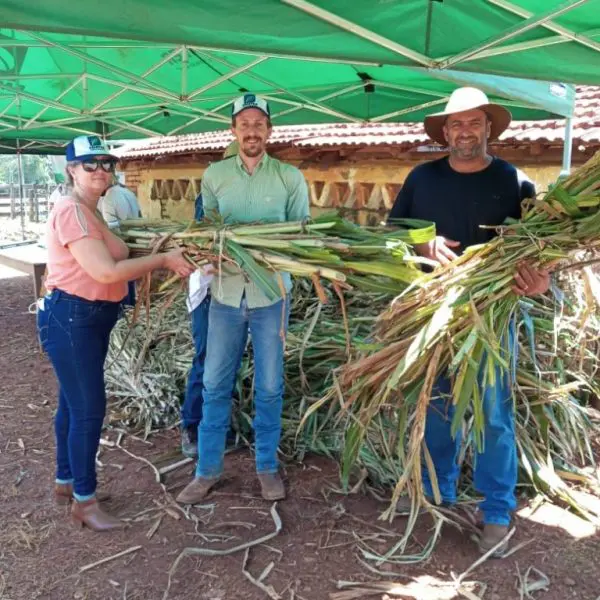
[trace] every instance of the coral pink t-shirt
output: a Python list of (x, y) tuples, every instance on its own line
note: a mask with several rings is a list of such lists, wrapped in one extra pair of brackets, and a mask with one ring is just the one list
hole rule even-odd
[(47, 239), (48, 259), (45, 286), (47, 290), (58, 289), (88, 300), (121, 301), (127, 293), (127, 282), (105, 284), (95, 280), (82, 268), (69, 250), (69, 244), (86, 237), (103, 240), (111, 256), (117, 261), (127, 258), (128, 252), (113, 236), (106, 225), (86, 206), (69, 197), (63, 197), (51, 211), (47, 227)]

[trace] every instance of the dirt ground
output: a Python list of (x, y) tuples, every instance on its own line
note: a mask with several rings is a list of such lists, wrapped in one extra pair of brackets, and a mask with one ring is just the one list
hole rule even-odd
[[(263, 579), (261, 588), (243, 573), (244, 549), (224, 556), (184, 556), (169, 579), (169, 571), (184, 548), (231, 549), (275, 531), (270, 504), (261, 499), (253, 471), (253, 458), (246, 449), (227, 455), (227, 481), (187, 518), (173, 503), (171, 492), (176, 493), (192, 476), (190, 465), (165, 476), (166, 493), (156, 481), (152, 467), (115, 446), (104, 446), (99, 459), (101, 488), (113, 495), (106, 508), (129, 522), (128, 528), (120, 533), (100, 534), (75, 528), (64, 509), (54, 506), (51, 494), (53, 479), (53, 440), (52, 417), (55, 407), (56, 385), (51, 367), (37, 346), (34, 315), (28, 313), (31, 297), (31, 281), (4, 270), (0, 277), (0, 598), (7, 600), (60, 599), (95, 600), (219, 600), (279, 598), (286, 600), (343, 600), (347, 598), (416, 598), (420, 600), (447, 600), (461, 597), (449, 583), (480, 557), (468, 533), (446, 525), (431, 559), (426, 564), (400, 565), (365, 563), (355, 540), (365, 537), (375, 552), (384, 553), (397, 542), (407, 523), (399, 516), (391, 523), (376, 520), (385, 505), (365, 494), (339, 494), (336, 464), (320, 457), (309, 457), (305, 464), (289, 464), (284, 468), (290, 496), (275, 507), (283, 527), (276, 536), (248, 551), (246, 571), (256, 582), (267, 567), (272, 566)], [(519, 576), (531, 583), (547, 575), (547, 587), (531, 592), (531, 598), (597, 600), (600, 596), (600, 538), (590, 525), (561, 510), (542, 505), (531, 517), (517, 517), (513, 546), (528, 543), (505, 560), (488, 561), (471, 572), (464, 580), (484, 582), (486, 600), (504, 600), (522, 597), (518, 589)], [(147, 444), (128, 435), (122, 436), (121, 447), (137, 456), (158, 464), (177, 461), (178, 435), (174, 430), (154, 435)], [(394, 594), (391, 583), (372, 595), (366, 589), (344, 597), (336, 587), (338, 582), (393, 582), (404, 585), (404, 595)], [(430, 517), (423, 517), (416, 527), (413, 546), (426, 543), (431, 531)], [(131, 553), (84, 570), (85, 566), (135, 547)], [(114, 445), (119, 438), (118, 431), (106, 430), (103, 437)]]

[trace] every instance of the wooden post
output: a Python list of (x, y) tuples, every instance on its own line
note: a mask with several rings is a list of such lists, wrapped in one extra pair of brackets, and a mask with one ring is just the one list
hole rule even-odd
[(24, 185), (23, 168), (22, 155), (20, 151), (20, 141), (17, 137), (17, 159), (19, 182), (19, 197), (20, 217), (21, 231), (22, 239), (25, 239), (25, 196)]

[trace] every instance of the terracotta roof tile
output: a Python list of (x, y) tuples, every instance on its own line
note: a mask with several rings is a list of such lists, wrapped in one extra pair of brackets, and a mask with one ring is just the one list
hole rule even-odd
[[(271, 145), (291, 144), (298, 147), (381, 146), (411, 146), (429, 142), (421, 123), (337, 123), (333, 124), (275, 126), (270, 140)], [(150, 138), (131, 142), (116, 152), (126, 159), (218, 151), (225, 149), (232, 139), (231, 132), (225, 130), (203, 133)], [(600, 86), (578, 86), (573, 122), (573, 140), (575, 145), (600, 145)], [(536, 142), (553, 144), (563, 142), (565, 120), (544, 120), (540, 121), (515, 121), (501, 137), (500, 141), (507, 144)]]

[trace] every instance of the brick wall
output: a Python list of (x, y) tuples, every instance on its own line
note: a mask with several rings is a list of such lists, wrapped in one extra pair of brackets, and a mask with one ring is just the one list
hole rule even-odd
[(123, 171), (125, 175), (125, 185), (130, 189), (137, 195), (138, 193), (138, 187), (142, 180), (141, 178), (142, 168), (143, 163), (136, 161), (132, 161), (127, 163)]

